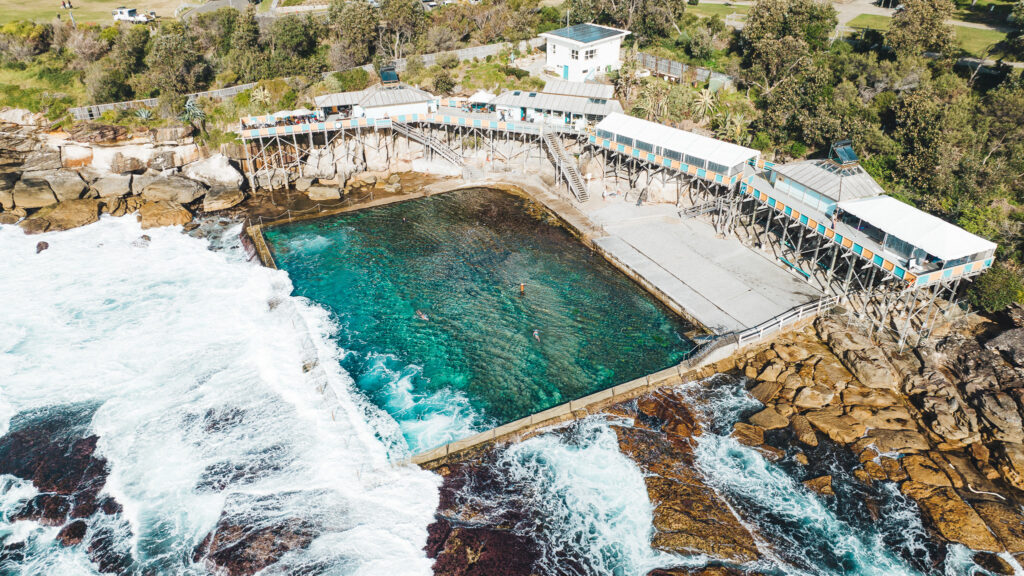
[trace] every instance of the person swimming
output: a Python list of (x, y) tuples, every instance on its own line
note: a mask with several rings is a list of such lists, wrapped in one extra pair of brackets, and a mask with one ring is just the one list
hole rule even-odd
[(533, 332), (533, 336), (539, 344), (540, 340), (541, 341), (539, 333), (539, 330), (535, 329)]
[(424, 321), (429, 321), (429, 317), (423, 312), (420, 310), (416, 310), (415, 315), (420, 319)]

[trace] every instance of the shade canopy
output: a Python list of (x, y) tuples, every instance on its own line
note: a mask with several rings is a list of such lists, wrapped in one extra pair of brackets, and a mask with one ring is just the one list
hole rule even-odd
[(878, 196), (870, 198), (840, 202), (839, 208), (874, 226), (879, 229), (912, 245), (943, 261), (954, 260), (986, 252), (994, 251), (997, 245), (992, 242), (889, 196)]
[(480, 90), (475, 93), (469, 98), (468, 102), (475, 104), (489, 104), (496, 97), (495, 94), (488, 92), (484, 90)]

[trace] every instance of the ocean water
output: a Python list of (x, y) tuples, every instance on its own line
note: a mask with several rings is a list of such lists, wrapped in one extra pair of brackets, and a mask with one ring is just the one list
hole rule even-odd
[[(26, 237), (17, 227), (0, 226), (0, 293), (5, 308), (0, 321), (0, 434), (34, 417), (65, 419), (88, 433), (100, 435), (96, 454), (107, 459), (110, 472), (104, 492), (123, 504), (125, 524), (112, 528), (117, 547), (131, 551), (131, 572), (142, 574), (208, 574), (207, 567), (193, 561), (193, 549), (214, 528), (223, 512), (248, 527), (271, 526), (285, 517), (311, 527), (316, 537), (307, 550), (290, 552), (270, 573), (429, 575), (431, 563), (422, 551), (437, 502), (438, 476), (414, 467), (395, 465), (384, 438), (402, 437), (395, 421), (363, 398), (338, 362), (340, 352), (330, 337), (335, 328), (326, 312), (293, 297), (288, 275), (247, 262), (236, 240), (213, 252), (207, 243), (170, 228), (145, 231), (148, 241), (133, 218), (104, 218), (97, 224), (62, 233)], [(0, 542), (25, 544), (26, 558), (0, 562), (0, 574), (77, 576), (97, 573), (82, 545), (65, 549), (53, 542), (58, 528), (27, 521), (10, 522), (8, 516), (36, 492), (30, 482), (0, 476)], [(36, 255), (36, 242), (46, 240), (50, 248)], [(237, 238), (238, 226), (227, 229), (224, 238)], [(92, 521), (90, 532), (105, 528)]]
[(684, 335), (690, 327), (525, 199), (492, 190), (476, 188), (265, 230), (279, 267), (289, 272), (297, 294), (330, 310), (340, 327), (335, 339), (346, 354), (341, 362), (362, 390), (399, 422), (411, 452), (417, 452), (647, 374), (678, 363), (693, 345)]

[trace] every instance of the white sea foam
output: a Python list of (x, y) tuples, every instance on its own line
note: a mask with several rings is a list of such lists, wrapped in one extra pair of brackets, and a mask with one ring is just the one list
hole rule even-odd
[[(362, 400), (336, 361), (338, 350), (328, 337), (332, 329), (327, 313), (292, 296), (287, 274), (247, 263), (238, 249), (212, 253), (205, 243), (170, 228), (145, 231), (151, 242), (136, 242), (143, 232), (131, 218), (105, 218), (96, 224), (67, 232), (28, 237), (14, 227), (0, 227), (0, 290), (4, 303), (0, 329), (0, 431), (5, 431), (13, 415), (30, 409), (81, 402), (97, 405), (90, 428), (101, 437), (97, 450), (111, 465), (106, 491), (121, 502), (134, 533), (131, 549), (139, 566), (162, 575), (203, 573), (202, 565), (192, 564), (192, 551), (227, 509), (242, 524), (268, 527), (284, 518), (312, 524), (319, 535), (307, 551), (289, 553), (281, 566), (317, 566), (332, 574), (429, 574), (431, 564), (422, 551), (437, 502), (438, 476), (411, 467), (391, 465), (383, 439), (397, 434), (394, 421)], [(44, 545), (32, 560), (34, 573), (89, 574), (92, 570), (81, 547), (70, 549)], [(46, 240), (50, 248), (36, 255), (35, 245)], [(53, 541), (39, 530), (38, 542)]]
[[(620, 452), (616, 434), (603, 417), (592, 417), (578, 423), (569, 441), (555, 433), (538, 436), (508, 447), (503, 453), (498, 466), (507, 476), (506, 482), (520, 492), (515, 497), (530, 499), (533, 509), (531, 522), (523, 528), (543, 542), (541, 574), (624, 575), (645, 574), (652, 569), (689, 563), (699, 565), (704, 561), (696, 558), (686, 559), (652, 549), (650, 544), (653, 533), (653, 511), (642, 472), (634, 462)], [(571, 571), (564, 558), (578, 559), (582, 565), (580, 572)]]

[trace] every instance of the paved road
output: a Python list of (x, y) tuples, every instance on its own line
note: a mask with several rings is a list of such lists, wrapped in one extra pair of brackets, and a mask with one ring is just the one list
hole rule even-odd
[(207, 12), (211, 12), (221, 8), (230, 7), (243, 12), (249, 5), (248, 0), (210, 0), (210, 1), (196, 7), (182, 14), (181, 17), (191, 17), (195, 15)]

